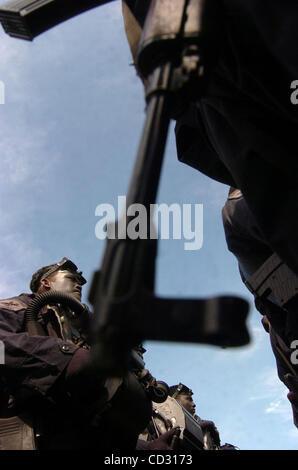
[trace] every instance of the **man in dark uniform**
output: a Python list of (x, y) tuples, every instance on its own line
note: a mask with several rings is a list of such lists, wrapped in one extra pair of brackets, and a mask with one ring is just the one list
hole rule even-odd
[(96, 370), (96, 365), (91, 361), (88, 340), (88, 320), (91, 314), (85, 305), (83, 318), (77, 318), (68, 306), (52, 301), (38, 312), (37, 323), (41, 328), (40, 333), (31, 336), (26, 329), (26, 313), (31, 303), (40, 294), (56, 291), (73, 296), (80, 304), (82, 287), (86, 281), (71, 261), (65, 258), (60, 262), (40, 269), (33, 275), (30, 286), (33, 294), (22, 294), (16, 297), (0, 301), (0, 338), (5, 347), (5, 364), (1, 366), (1, 384), (0, 449), (100, 449), (104, 450), (124, 448), (127, 450), (135, 448), (138, 434), (145, 426), (151, 415), (151, 402), (133, 375), (128, 373), (127, 377), (112, 379), (100, 377)]
[(186, 409), (196, 420), (200, 425), (204, 436), (204, 440), (205, 448), (209, 450), (214, 450), (220, 448), (220, 438), (219, 433), (213, 421), (207, 420), (202, 420), (199, 416), (195, 414), (196, 406), (192, 398), (193, 394), (192, 390), (184, 384), (180, 383), (170, 387), (170, 396), (180, 403), (180, 405)]
[[(230, 188), (228, 198), (222, 211), (224, 229), (228, 248), (237, 257), (241, 277), (246, 286), (251, 282), (251, 278), (266, 261), (274, 254), (266, 242), (240, 190)], [(297, 308), (297, 297), (283, 306), (279, 305), (274, 297), (268, 298), (254, 294), (256, 308), (263, 315), (262, 321), (265, 331), (269, 333), (271, 346), (275, 357), (279, 379), (289, 388), (288, 398), (292, 406), (294, 424), (298, 427), (298, 367), (290, 361), (293, 351), (291, 347), (292, 341), (296, 339), (298, 331)], [(293, 273), (294, 281), (297, 276)], [(274, 295), (274, 288), (272, 294)]]
[[(216, 0), (205, 3), (218, 12), (213, 17), (217, 22), (212, 31), (217, 37), (204, 36), (205, 44), (203, 52), (207, 56), (217, 50), (208, 75), (208, 82), (199, 100), (185, 104), (185, 110), (177, 117), (176, 130), (177, 151), (179, 160), (192, 166), (215, 180), (241, 190), (258, 227), (272, 251), (276, 252), (298, 276), (298, 221), (296, 215), (298, 211), (298, 192), (297, 179), (298, 167), (296, 134), (298, 122), (298, 108), (291, 98), (293, 91), (293, 83), (298, 77), (297, 48), (298, 31), (295, 20), (298, 15), (298, 3), (291, 0), (272, 2), (268, 0)], [(150, 3), (137, 0), (124, 0), (124, 18), (128, 40), (136, 61), (138, 42)]]
[(193, 394), (192, 390), (185, 385), (181, 383), (177, 385), (171, 386), (170, 389), (170, 395), (178, 401), (191, 415), (196, 416), (197, 419), (201, 419), (195, 415), (195, 412), (196, 406), (192, 398)]
[(227, 443), (221, 445), (219, 432), (215, 425), (214, 421), (206, 420), (202, 420), (199, 416), (195, 414), (196, 405), (192, 399), (193, 394), (192, 390), (180, 382), (179, 384), (170, 387), (170, 395), (174, 398), (197, 420), (201, 427), (203, 433), (205, 450), (238, 450), (237, 446)]

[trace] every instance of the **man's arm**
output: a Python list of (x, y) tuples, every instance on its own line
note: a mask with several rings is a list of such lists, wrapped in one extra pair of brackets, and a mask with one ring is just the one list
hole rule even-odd
[(1, 369), (1, 373), (5, 378), (9, 386), (13, 389), (23, 386), (43, 395), (46, 395), (68, 365), (74, 354), (79, 348), (58, 338), (47, 336), (29, 336), (27, 332), (24, 332), (24, 320), (26, 307), (16, 298), (0, 301), (0, 340), (3, 341), (5, 349), (5, 362)]
[(139, 439), (138, 439), (137, 443), (136, 450), (174, 450), (172, 444), (175, 436), (179, 436), (180, 432), (180, 428), (179, 427), (175, 427), (158, 437), (158, 438), (151, 441), (146, 441)]

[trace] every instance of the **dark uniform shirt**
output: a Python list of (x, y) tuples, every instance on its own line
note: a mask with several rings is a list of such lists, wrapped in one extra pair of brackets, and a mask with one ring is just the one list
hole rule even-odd
[[(207, 87), (201, 90), (202, 95), (200, 100), (185, 104), (185, 109), (177, 119), (176, 136), (178, 158), (214, 179), (228, 185), (241, 189), (258, 226), (265, 238), (267, 245), (283, 259), (290, 268), (298, 274), (298, 221), (296, 215), (298, 211), (298, 194), (297, 179), (298, 167), (296, 134), (298, 122), (298, 105), (290, 98), (294, 91), (292, 85), (298, 78), (297, 48), (298, 32), (296, 21), (298, 14), (298, 3), (292, 0), (224, 0), (211, 4), (222, 9), (214, 15), (219, 24), (209, 30), (216, 31), (217, 37), (209, 37), (208, 33), (201, 39), (205, 41), (202, 54), (208, 74)], [(135, 46), (138, 41), (150, 3), (139, 0), (124, 0), (136, 18), (139, 25), (134, 27), (128, 15), (124, 13), (127, 35), (135, 62), (137, 53)]]
[(298, 166), (296, 137), (298, 121), (298, 106), (291, 103), (291, 84), (298, 76), (297, 48), (292, 44), (297, 44), (298, 30), (293, 19), (298, 17), (298, 3), (293, 1), (223, 0), (223, 13), (220, 17), (220, 24), (224, 24), (224, 31), (220, 41), (219, 59), (216, 68), (212, 71), (207, 88), (199, 102), (190, 104), (189, 108), (177, 119), (176, 134), (178, 156), (180, 160), (190, 164), (212, 178), (240, 189), (243, 194), (259, 228), (262, 232), (268, 245), (298, 274), (298, 223), (296, 215), (298, 211), (298, 189), (297, 182)]
[[(93, 445), (92, 440), (96, 434), (74, 414), (73, 405), (64, 387), (64, 372), (78, 347), (70, 339), (65, 340), (57, 318), (52, 309), (43, 309), (39, 319), (45, 329), (45, 336), (30, 336), (25, 330), (25, 311), (35, 294), (22, 294), (16, 297), (0, 301), (0, 340), (4, 343), (5, 353), (5, 363), (1, 366), (1, 386), (2, 390), (1, 405), (2, 416), (8, 416), (25, 412), (31, 415), (34, 425), (35, 431), (38, 436), (37, 443), (38, 448), (45, 449), (60, 449), (87, 448)], [(77, 341), (75, 335), (73, 339)]]
[(30, 336), (25, 330), (25, 312), (34, 295), (22, 294), (20, 296), (0, 301), (0, 339), (5, 345), (5, 364), (1, 365), (0, 386), (0, 416), (5, 418), (26, 412), (30, 417), (35, 431), (37, 448), (43, 450), (67, 450), (101, 449), (106, 451), (123, 449), (134, 450), (139, 433), (149, 421), (151, 413), (151, 402), (134, 375), (130, 372), (124, 378), (103, 378), (94, 370), (85, 372), (76, 385), (74, 393), (70, 391), (65, 372), (76, 351), (80, 348), (89, 349), (85, 331), (78, 332), (71, 322), (67, 322), (67, 311), (60, 306), (44, 307), (37, 316), (44, 329), (46, 336)]
[(0, 338), (3, 342), (5, 347), (5, 363), (2, 367), (2, 373), (6, 379), (11, 389), (22, 386), (27, 388), (43, 396), (49, 393), (51, 389), (65, 369), (78, 347), (75, 345), (58, 337), (44, 336), (29, 336), (25, 329), (25, 311), (35, 294), (21, 294), (20, 296), (0, 301)]

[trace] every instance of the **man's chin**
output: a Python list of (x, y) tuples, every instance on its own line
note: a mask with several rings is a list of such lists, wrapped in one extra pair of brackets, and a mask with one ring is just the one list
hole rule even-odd
[(81, 293), (76, 291), (72, 293), (73, 297), (74, 297), (78, 300), (81, 301)]

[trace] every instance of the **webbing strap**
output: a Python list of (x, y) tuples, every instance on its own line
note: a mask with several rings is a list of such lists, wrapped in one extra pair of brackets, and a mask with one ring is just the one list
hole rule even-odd
[(274, 254), (268, 258), (264, 264), (253, 274), (250, 279), (245, 281), (247, 287), (256, 297), (268, 297), (271, 293), (274, 297), (274, 300), (282, 307), (294, 297), (298, 294), (298, 276), (281, 260), (277, 254)]

